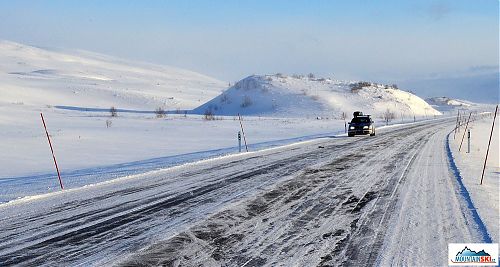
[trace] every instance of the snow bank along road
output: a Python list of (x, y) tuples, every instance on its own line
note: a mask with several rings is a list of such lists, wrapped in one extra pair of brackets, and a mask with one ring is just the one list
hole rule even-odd
[(339, 265), (352, 266), (381, 264), (412, 265), (446, 265), (447, 242), (481, 242), (481, 235), (458, 191), (455, 179), (449, 169), (445, 148), (445, 136), (453, 128), (454, 120), (421, 123), (378, 131), (376, 137), (327, 138), (251, 153), (205, 161), (84, 188), (57, 193), (34, 199), (0, 205), (0, 265), (92, 265), (115, 264), (123, 266), (173, 265), (246, 266), (314, 266)]

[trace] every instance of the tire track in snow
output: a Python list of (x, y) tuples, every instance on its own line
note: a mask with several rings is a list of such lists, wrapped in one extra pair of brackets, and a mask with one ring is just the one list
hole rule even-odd
[[(274, 235), (281, 236), (282, 245), (309, 237), (300, 228), (312, 228), (310, 221), (325, 231), (325, 239), (331, 244), (344, 237), (354, 214), (344, 212), (339, 205), (352, 197), (359, 199), (374, 182), (370, 176), (388, 170), (383, 158), (375, 159), (368, 157), (359, 158), (358, 154), (366, 153), (360, 148), (386, 149), (397, 140), (402, 147), (401, 140), (430, 126), (422, 125), (413, 125), (375, 137), (327, 139), (242, 156), (238, 159), (220, 160), (150, 175), (135, 179), (62, 194), (38, 201), (0, 207), (3, 216), (0, 220), (0, 264), (5, 265), (13, 264), (34, 265), (99, 265), (106, 264), (155, 242), (167, 239), (190, 228), (196, 221), (201, 221), (220, 209), (224, 210), (241, 200), (259, 192), (267, 194), (264, 199), (271, 202), (278, 197), (294, 212), (281, 211), (292, 222), (286, 229), (286, 223), (277, 220), (284, 217), (267, 218), (267, 223), (274, 222), (276, 226), (270, 228), (265, 240), (255, 238), (255, 242), (272, 243)], [(335, 214), (340, 212), (349, 219), (338, 222), (346, 225), (330, 233), (329, 220)], [(273, 186), (292, 180), (298, 176), (306, 179), (300, 182), (287, 184), (288, 188), (280, 194), (272, 190)], [(254, 219), (267, 210), (263, 203), (255, 202), (248, 211)], [(221, 244), (236, 241), (244, 237), (238, 232), (229, 237), (216, 242)], [(345, 179), (327, 183), (334, 173), (342, 174)], [(262, 246), (262, 252), (273, 256), (274, 246)], [(247, 266), (271, 261), (254, 257)], [(240, 263), (238, 255), (234, 255), (230, 262)], [(347, 157), (358, 163), (363, 162), (363, 166), (352, 164)], [(356, 182), (362, 182), (364, 189), (358, 188)], [(197, 235), (203, 237), (205, 231), (198, 231)], [(257, 225), (265, 225), (259, 217)], [(358, 207), (360, 211), (369, 201)], [(213, 237), (208, 231), (207, 241)], [(289, 254), (298, 247), (290, 247)], [(196, 236), (189, 231), (189, 238)], [(249, 251), (245, 254), (252, 255), (255, 251)], [(234, 221), (231, 214), (225, 214)]]
[(422, 151), (416, 158), (416, 164), (420, 168), (412, 168), (408, 174), (398, 204), (397, 213), (392, 214), (392, 221), (389, 228), (391, 229), (385, 236), (382, 251), (376, 261), (376, 265), (433, 266), (447, 265), (447, 256), (448, 243), (482, 242), (476, 229), (468, 222), (473, 221), (468, 210), (461, 197), (454, 178), (448, 167), (448, 159), (444, 148), (447, 131), (437, 131), (425, 145)]
[[(138, 254), (121, 263), (122, 267), (140, 264), (146, 266), (167, 265), (224, 265), (239, 266), (244, 264), (248, 266), (265, 265), (309, 265), (314, 264), (325, 265), (332, 264), (355, 265), (361, 263), (364, 258), (375, 258), (382, 243), (367, 242), (373, 245), (373, 249), (354, 255), (345, 255), (349, 248), (356, 251), (362, 251), (360, 234), (372, 239), (374, 231), (379, 229), (381, 220), (365, 220), (374, 216), (380, 218), (395, 201), (391, 201), (404, 168), (404, 164), (395, 165), (397, 161), (405, 162), (413, 159), (413, 154), (405, 151), (409, 149), (415, 153), (418, 149), (418, 143), (435, 131), (427, 126), (385, 135), (380, 139), (353, 145), (347, 152), (341, 153), (341, 157), (306, 170), (283, 182), (270, 187), (255, 197), (223, 210), (208, 219), (168, 240), (159, 242)], [(412, 130), (423, 136), (419, 138), (413, 137)], [(385, 180), (384, 172), (391, 174), (390, 179)], [(382, 151), (369, 150), (377, 145)], [(378, 159), (374, 157), (378, 152), (384, 156)]]

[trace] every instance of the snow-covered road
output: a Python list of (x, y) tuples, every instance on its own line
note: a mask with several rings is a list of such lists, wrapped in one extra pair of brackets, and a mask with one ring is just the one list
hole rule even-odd
[(377, 263), (403, 265), (445, 265), (448, 242), (481, 242), (481, 236), (464, 200), (460, 198), (455, 179), (450, 171), (444, 147), (446, 134), (452, 129), (454, 120), (421, 123), (377, 131), (377, 137), (326, 138), (255, 152), (208, 160), (91, 186), (0, 205), (0, 265), (100, 265), (113, 263), (125, 266), (136, 265), (161, 265), (165, 264), (251, 266), (372, 265)]

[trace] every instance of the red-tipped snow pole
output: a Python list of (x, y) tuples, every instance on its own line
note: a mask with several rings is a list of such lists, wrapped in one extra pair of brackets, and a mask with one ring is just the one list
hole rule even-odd
[(489, 150), (491, 142), (492, 136), (494, 129), (495, 122), (498, 109), (498, 105), (496, 105), (495, 114), (494, 112), (494, 117), (490, 134), (487, 150), (485, 159), (483, 168), (480, 184), (481, 186), (483, 181), (484, 175), (484, 174), (487, 162)]
[(55, 166), (57, 173), (59, 181), (60, 186), (62, 190), (64, 189), (62, 181), (58, 167), (56, 159), (51, 142), (50, 137), (48, 133), (47, 128), (45, 123), (44, 118), (42, 113), (40, 113), (43, 124), (46, 134), (51, 151), (55, 165)]
[(247, 152), (248, 152), (248, 148), (246, 140), (246, 137), (243, 129), (242, 120), (240, 115), (238, 112), (238, 114), (240, 125), (242, 132), (244, 140), (246, 151)]
[(465, 135), (467, 131), (469, 122), (472, 112), (471, 111), (468, 117), (464, 131), (463, 138), (462, 136), (461, 142), (459, 147), (459, 151), (460, 153), (461, 149)]

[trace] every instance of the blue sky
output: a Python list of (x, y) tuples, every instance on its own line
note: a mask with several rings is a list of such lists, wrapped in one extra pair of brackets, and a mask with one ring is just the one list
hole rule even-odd
[(89, 50), (125, 58), (180, 67), (196, 71), (227, 81), (235, 81), (251, 74), (276, 73), (314, 73), (320, 76), (329, 76), (341, 79), (358, 79), (391, 82), (458, 76), (478, 68), (498, 71), (499, 53), (499, 0), (399, 1), (352, 0), (348, 1), (293, 1), (228, 1), (217, 0), (173, 1), (8, 1), (0, 0), (0, 38), (43, 47)]

